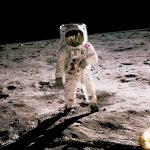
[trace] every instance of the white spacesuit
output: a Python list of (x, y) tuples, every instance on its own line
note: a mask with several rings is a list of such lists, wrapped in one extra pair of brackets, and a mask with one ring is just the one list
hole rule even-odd
[(55, 77), (55, 84), (58, 86), (62, 86), (65, 82), (65, 104), (67, 108), (71, 108), (74, 103), (76, 99), (76, 91), (78, 87), (78, 85), (81, 86), (81, 87), (84, 92), (87, 103), (92, 107), (97, 109), (95, 110), (98, 111), (97, 101), (97, 97), (96, 97), (94, 88), (93, 83), (93, 79), (90, 71), (92, 65), (96, 64), (98, 61), (98, 57), (93, 45), (88, 42), (87, 30), (86, 26), (83, 22), (82, 24), (65, 24), (60, 26), (60, 48), (58, 53), (56, 70)]

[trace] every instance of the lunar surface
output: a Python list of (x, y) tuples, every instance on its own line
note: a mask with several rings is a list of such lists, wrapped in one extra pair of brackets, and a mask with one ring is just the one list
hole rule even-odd
[(64, 150), (68, 149), (95, 150), (95, 149), (106, 150), (118, 149), (122, 150), (141, 149), (139, 142), (139, 138), (142, 133), (150, 127), (150, 29), (143, 29), (139, 30), (133, 30), (93, 34), (89, 35), (89, 41), (94, 46), (99, 58), (98, 64), (94, 65), (91, 70), (94, 81), (98, 104), (100, 112), (90, 113), (89, 107), (84, 105), (85, 101), (84, 96), (80, 87), (77, 92), (76, 109), (68, 113), (63, 113), (63, 109), (65, 104), (64, 99), (64, 88), (59, 88), (54, 85), (57, 54), (59, 46), (59, 39), (54, 39), (39, 41), (33, 41), (21, 43), (15, 43), (0, 45), (0, 149), (14, 150), (19, 149), (26, 150)]

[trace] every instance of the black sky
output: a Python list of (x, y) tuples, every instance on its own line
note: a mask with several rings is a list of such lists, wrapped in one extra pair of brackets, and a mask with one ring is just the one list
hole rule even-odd
[(150, 10), (149, 8), (119, 7), (90, 7), (90, 9), (86, 7), (80, 7), (75, 8), (75, 7), (64, 8), (56, 7), (56, 5), (47, 5), (43, 3), (40, 5), (30, 5), (30, 3), (26, 4), (22, 3), (18, 5), (3, 5), (1, 11), (1, 25), (0, 29), (1, 35), (1, 43), (9, 43), (36, 40), (41, 40), (55, 38), (59, 38), (59, 27), (61, 24), (74, 22), (78, 23), (86, 23), (89, 34), (105, 32), (121, 30), (133, 29), (146, 28), (150, 28), (150, 20), (149, 22), (150, 14)]

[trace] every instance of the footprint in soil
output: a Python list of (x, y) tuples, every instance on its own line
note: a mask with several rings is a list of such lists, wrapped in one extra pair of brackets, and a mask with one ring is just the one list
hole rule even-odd
[(39, 82), (40, 88), (46, 87), (50, 87), (50, 82), (42, 81)]
[(40, 81), (39, 83), (41, 86), (45, 85), (49, 85), (51, 83), (49, 82)]
[(10, 94), (6, 94), (0, 91), (0, 99), (6, 99), (9, 95)]
[(123, 129), (123, 128), (119, 123), (113, 122), (100, 122), (100, 125), (105, 128), (108, 128), (112, 130)]
[(132, 77), (133, 77), (133, 78), (138, 76), (134, 74), (129, 74), (124, 76), (129, 78)]
[[(125, 76), (125, 77), (130, 78), (136, 78), (137, 81), (137, 75), (133, 74), (128, 74), (126, 75)], [(124, 83), (129, 82), (132, 80), (128, 80), (123, 78), (124, 79), (120, 79), (120, 82)], [(120, 78), (120, 77), (119, 76), (119, 78)]]
[(150, 65), (150, 60), (147, 59), (147, 60), (143, 62), (143, 64), (148, 65)]
[(120, 79), (120, 82), (124, 83), (129, 82), (131, 81), (124, 79)]
[(11, 61), (16, 62), (23, 62), (24, 57), (19, 57), (21, 58), (15, 58)]
[(133, 63), (120, 63), (123, 65), (133, 65)]

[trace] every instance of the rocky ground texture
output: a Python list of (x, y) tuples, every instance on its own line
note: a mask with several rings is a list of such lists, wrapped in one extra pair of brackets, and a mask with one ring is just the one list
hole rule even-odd
[(104, 150), (120, 149), (121, 150), (141, 150), (138, 141), (140, 136), (144, 131), (150, 127), (150, 54), (150, 29), (123, 31), (108, 33), (104, 33), (89, 35), (89, 40), (94, 46), (99, 57), (99, 63), (91, 68), (91, 70), (94, 80), (98, 103), (100, 110), (99, 112), (91, 113), (89, 107), (84, 106), (84, 96), (80, 88), (77, 92), (77, 106), (75, 110), (67, 113), (63, 113), (64, 103), (64, 88), (57, 88), (54, 84), (56, 60), (59, 44), (59, 39), (55, 39), (40, 41), (33, 41), (29, 42), (0, 45), (0, 149), (5, 150), (25, 149), (34, 150), (51, 150), (56, 149), (61, 150), (70, 149), (93, 150), (99, 149)]

